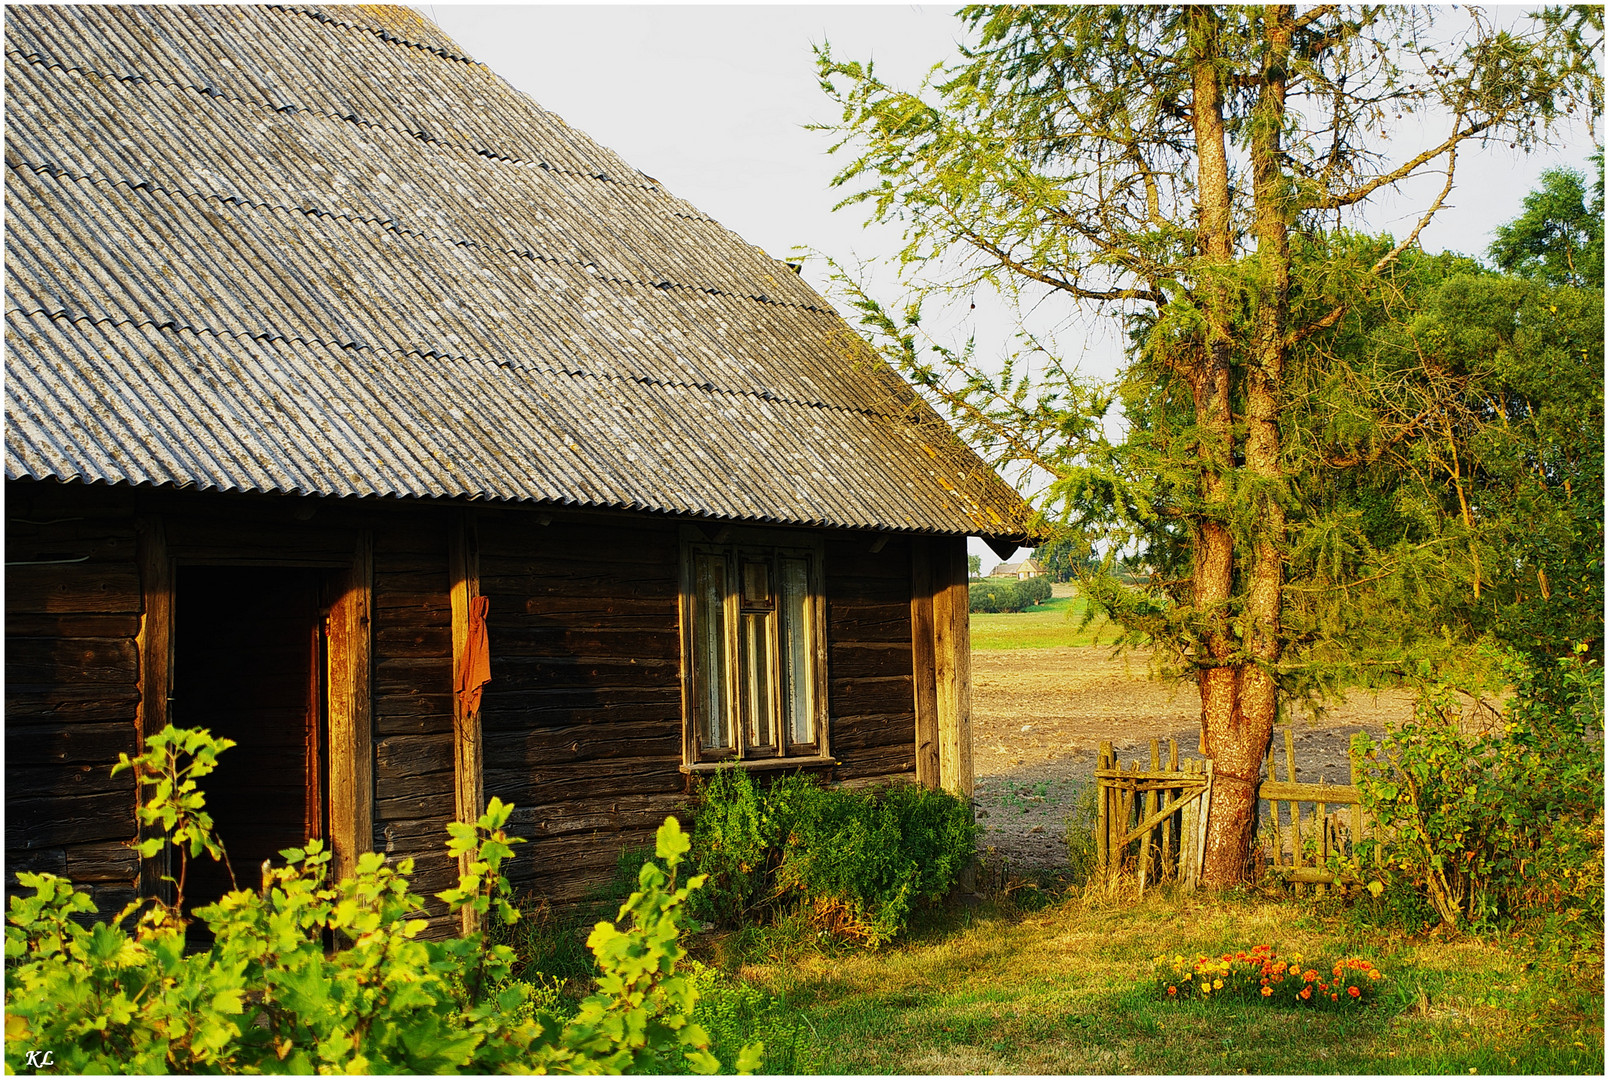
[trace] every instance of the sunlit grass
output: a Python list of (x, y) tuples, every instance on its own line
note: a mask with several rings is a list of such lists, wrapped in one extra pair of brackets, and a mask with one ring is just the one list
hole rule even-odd
[[(1117, 627), (1099, 614), (1087, 627), (1082, 624), (1089, 603), (1077, 595), (1062, 595), (1021, 613), (974, 614), (970, 616), (972, 649), (988, 650), (1101, 645), (1110, 645), (1117, 635)], [(1068, 587), (1058, 586), (1056, 591), (1063, 592)]]
[[(1236, 897), (1171, 897), (1153, 892), (1145, 899), (1071, 900), (1027, 916), (986, 907), (948, 917), (907, 944), (877, 953), (791, 947), (769, 954), (752, 935), (743, 949), (707, 942), (699, 948), (739, 977), (776, 995), (812, 1034), (791, 1066), (826, 1073), (1460, 1073), (1603, 1073), (1602, 958), (1570, 962), (1529, 955), (1515, 946), (1406, 936), (1311, 913), (1301, 899), (1279, 903)], [(1364, 957), (1389, 973), (1381, 999), (1358, 1014), (1164, 999), (1151, 975), (1158, 954), (1216, 954), (1260, 943), (1315, 958)]]

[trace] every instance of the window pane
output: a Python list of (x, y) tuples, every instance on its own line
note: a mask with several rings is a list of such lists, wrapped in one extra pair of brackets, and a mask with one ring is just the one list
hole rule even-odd
[(742, 631), (740, 649), (743, 667), (743, 711), (747, 742), (751, 749), (774, 749), (776, 745), (772, 687), (769, 661), (768, 614), (745, 612), (742, 617)]
[(808, 562), (800, 559), (783, 559), (781, 565), (781, 639), (784, 713), (787, 721), (790, 741), (797, 743), (811, 743), (815, 741), (812, 679), (809, 648)]
[(695, 561), (693, 632), (694, 645), (693, 668), (694, 701), (697, 712), (697, 738), (704, 749), (731, 749), (733, 742), (727, 711), (724, 706), (726, 677), (725, 666), (725, 624), (726, 562), (721, 556), (699, 554)]

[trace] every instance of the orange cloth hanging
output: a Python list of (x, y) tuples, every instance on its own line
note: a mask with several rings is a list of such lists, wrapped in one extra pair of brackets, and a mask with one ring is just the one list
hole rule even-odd
[(465, 714), (473, 714), (479, 710), (483, 686), (491, 679), (486, 617), (489, 606), (489, 598), (480, 595), (469, 602), (467, 638), (455, 690), (463, 704)]

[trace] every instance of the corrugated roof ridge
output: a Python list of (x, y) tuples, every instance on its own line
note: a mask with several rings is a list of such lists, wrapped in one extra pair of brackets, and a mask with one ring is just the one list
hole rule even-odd
[[(311, 6), (284, 4), (266, 4), (265, 9), (282, 11), (349, 29), (369, 33), (388, 43), (420, 50), (446, 59), (484, 68), (485, 65), (464, 54), (455, 54), (439, 47), (407, 39), (390, 31), (355, 20), (337, 18), (328, 12), (333, 9), (338, 9), (348, 5), (329, 5)], [(452, 41), (447, 35), (435, 27), (445, 40)]]
[[(344, 114), (308, 106), (277, 106), (265, 100), (246, 98), (186, 82), (138, 74), (124, 76), (76, 64), (69, 65), (34, 54), (7, 49), (5, 55), (35, 66), (58, 69), (65, 72), (126, 83), (159, 86), (189, 91), (207, 97), (248, 106), (257, 106), (276, 112), (303, 112), (358, 125), (369, 129), (407, 135), (446, 150), (460, 149), (458, 144), (437, 139), (428, 132), (364, 119), (352, 113)], [(605, 172), (588, 172), (563, 167), (544, 160), (517, 157), (488, 147), (472, 149), (475, 155), (497, 161), (537, 167), (556, 174), (580, 177), (618, 186), (636, 188), (668, 195), (663, 187), (650, 183), (631, 183)], [(646, 179), (645, 174), (632, 170), (633, 176)]]

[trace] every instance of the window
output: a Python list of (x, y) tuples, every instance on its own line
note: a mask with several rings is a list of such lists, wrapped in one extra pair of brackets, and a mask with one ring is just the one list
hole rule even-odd
[(687, 763), (692, 766), (738, 761), (780, 764), (827, 757), (821, 589), (821, 552), (819, 544), (709, 543), (700, 536), (683, 547), (683, 686)]

